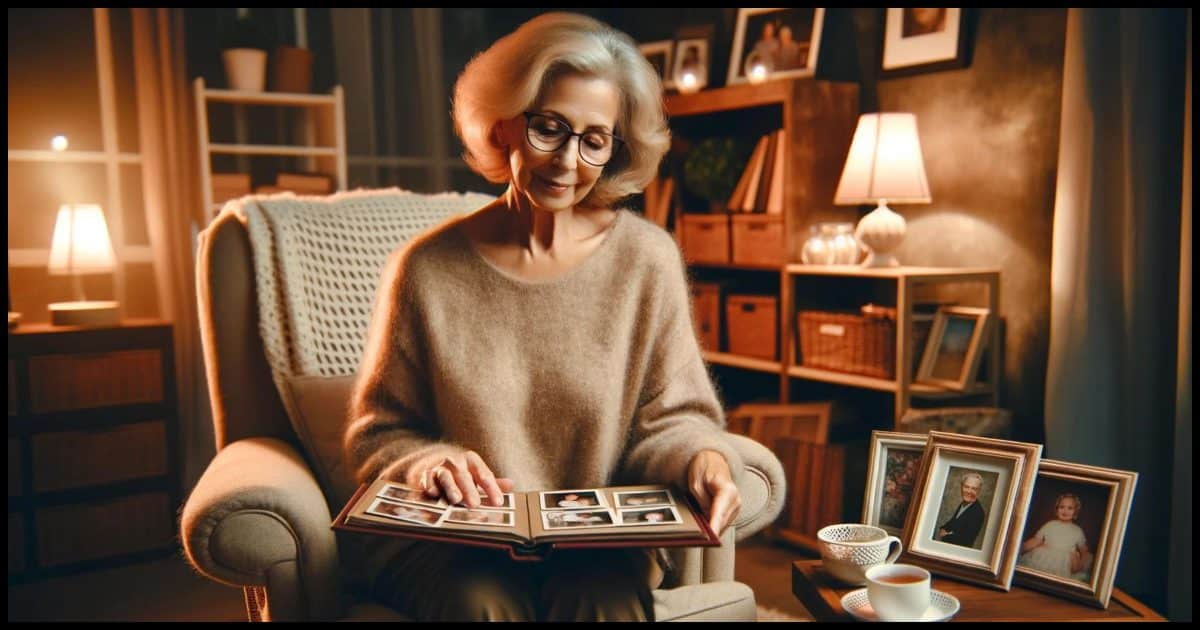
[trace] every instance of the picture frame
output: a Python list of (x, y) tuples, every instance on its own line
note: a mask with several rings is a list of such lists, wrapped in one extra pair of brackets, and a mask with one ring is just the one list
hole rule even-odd
[(862, 512), (862, 523), (882, 528), (892, 535), (899, 537), (902, 533), (907, 514), (912, 503), (913, 492), (922, 456), (929, 436), (920, 434), (874, 430), (871, 435), (866, 484)]
[(923, 454), (917, 481), (901, 538), (904, 549), (901, 560), (950, 577), (1004, 591), (1011, 589), (1020, 544), (1017, 538), (1023, 531), (1043, 445), (934, 431), (930, 431)]
[[(709, 69), (710, 65), (709, 42), (708, 38), (700, 38), (677, 39), (674, 54), (674, 63), (671, 74), (671, 83), (675, 89), (695, 91), (702, 89), (708, 85)], [(685, 85), (682, 74), (686, 71), (690, 71), (696, 78), (695, 85), (691, 86)]]
[[(1017, 560), (1015, 583), (1085, 603), (1103, 609), (1107, 608), (1111, 596), (1119, 558), (1138, 477), (1135, 472), (1046, 459), (1041, 461), (1030, 504), (1028, 522), (1018, 540), (1021, 550)], [(1059, 526), (1049, 532), (1050, 542), (1042, 529), (1051, 523), (1058, 523), (1060, 503), (1068, 506), (1074, 496), (1076, 507), (1070, 524), (1076, 529)], [(1073, 559), (1060, 549), (1082, 534), (1085, 546), (1078, 560), (1079, 567), (1069, 566)], [(1035, 546), (1040, 535), (1042, 543), (1053, 543)]]
[[(745, 70), (746, 61), (752, 54), (764, 56), (772, 61), (773, 69), (767, 79), (814, 77), (817, 66), (824, 20), (825, 8), (739, 8), (728, 69), (726, 85), (734, 85), (748, 82)], [(785, 26), (789, 35), (788, 40), (781, 39)]]
[(674, 89), (675, 85), (672, 79), (671, 72), (673, 65), (674, 40), (659, 40), (657, 41), (643, 43), (638, 46), (643, 55), (656, 70), (662, 82), (664, 89)]
[(982, 355), (989, 335), (993, 319), (989, 310), (985, 308), (954, 306), (939, 307), (935, 315), (917, 373), (916, 382), (964, 392), (974, 384)]
[(883, 77), (888, 78), (965, 67), (969, 62), (969, 9), (957, 8), (929, 9), (907, 8), (886, 8), (884, 20), (884, 40), (881, 49), (881, 69)]

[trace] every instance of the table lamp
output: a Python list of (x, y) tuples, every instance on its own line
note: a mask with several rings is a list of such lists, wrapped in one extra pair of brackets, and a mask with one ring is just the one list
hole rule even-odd
[(65, 204), (60, 207), (55, 226), (50, 254), (49, 271), (51, 275), (71, 275), (76, 301), (49, 304), (51, 322), (55, 325), (97, 326), (112, 325), (119, 323), (118, 305), (117, 301), (90, 301), (86, 300), (80, 275), (87, 273), (107, 273), (115, 270), (115, 256), (101, 206), (93, 204)]
[(856, 238), (870, 250), (863, 267), (897, 267), (900, 263), (892, 253), (902, 241), (906, 230), (905, 219), (887, 207), (887, 203), (929, 203), (931, 199), (918, 136), (915, 115), (910, 113), (869, 113), (860, 116), (835, 195), (834, 204), (842, 205), (878, 204), (876, 208), (860, 220), (855, 231)]

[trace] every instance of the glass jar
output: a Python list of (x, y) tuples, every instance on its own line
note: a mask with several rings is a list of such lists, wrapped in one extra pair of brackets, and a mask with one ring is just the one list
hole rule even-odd
[(830, 264), (843, 265), (853, 265), (858, 263), (861, 249), (859, 243), (854, 234), (854, 223), (835, 223), (830, 225), (832, 234), (830, 241), (831, 256), (834, 261)]
[(828, 224), (820, 223), (810, 226), (810, 235), (802, 247), (801, 259), (804, 264), (815, 265), (829, 265), (834, 263), (832, 244), (831, 240), (833, 233)]

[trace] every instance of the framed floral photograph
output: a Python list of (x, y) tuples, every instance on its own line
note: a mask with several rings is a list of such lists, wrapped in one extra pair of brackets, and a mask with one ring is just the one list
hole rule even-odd
[(817, 65), (825, 8), (739, 8), (726, 84), (731, 85), (748, 82), (747, 69), (759, 62), (765, 64), (770, 79), (814, 76)]
[(881, 68), (884, 77), (901, 76), (932, 71), (965, 67), (968, 62), (968, 30), (967, 9), (957, 8), (886, 8)]
[(660, 40), (640, 44), (639, 49), (654, 68), (662, 81), (664, 89), (675, 89), (671, 74), (673, 58), (673, 40)]
[(1053, 460), (1042, 460), (1034, 487), (1026, 527), (1019, 538), (1020, 552), (1017, 561), (1015, 580), (1017, 584), (1076, 600), (1104, 609), (1108, 606), (1138, 475), (1134, 472), (1076, 464)]
[(1017, 540), (1024, 527), (1042, 449), (1042, 445), (981, 437), (931, 431), (928, 436), (901, 539), (905, 548), (901, 560), (958, 579), (1005, 591), (1010, 590), (1020, 545)]
[(671, 77), (673, 85), (682, 92), (688, 92), (700, 90), (708, 85), (709, 61), (709, 48), (708, 39), (704, 38), (694, 38), (677, 40), (674, 57), (675, 61)]
[(897, 537), (901, 536), (908, 510), (912, 502), (913, 492), (928, 435), (877, 430), (872, 432), (868, 460), (868, 473), (862, 513), (862, 522), (880, 528)]
[(964, 392), (974, 384), (980, 360), (990, 332), (991, 318), (990, 310), (983, 308), (948, 306), (939, 308), (935, 315), (917, 373), (916, 382), (938, 386)]

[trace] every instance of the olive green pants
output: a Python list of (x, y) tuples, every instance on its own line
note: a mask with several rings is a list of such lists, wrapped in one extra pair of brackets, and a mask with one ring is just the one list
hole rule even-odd
[(418, 543), (390, 562), (374, 582), (373, 593), (378, 600), (420, 621), (522, 621), (652, 621), (653, 611), (650, 590), (658, 585), (662, 575), (652, 553), (644, 549), (556, 550), (541, 562), (516, 562), (505, 551), (436, 543)]

